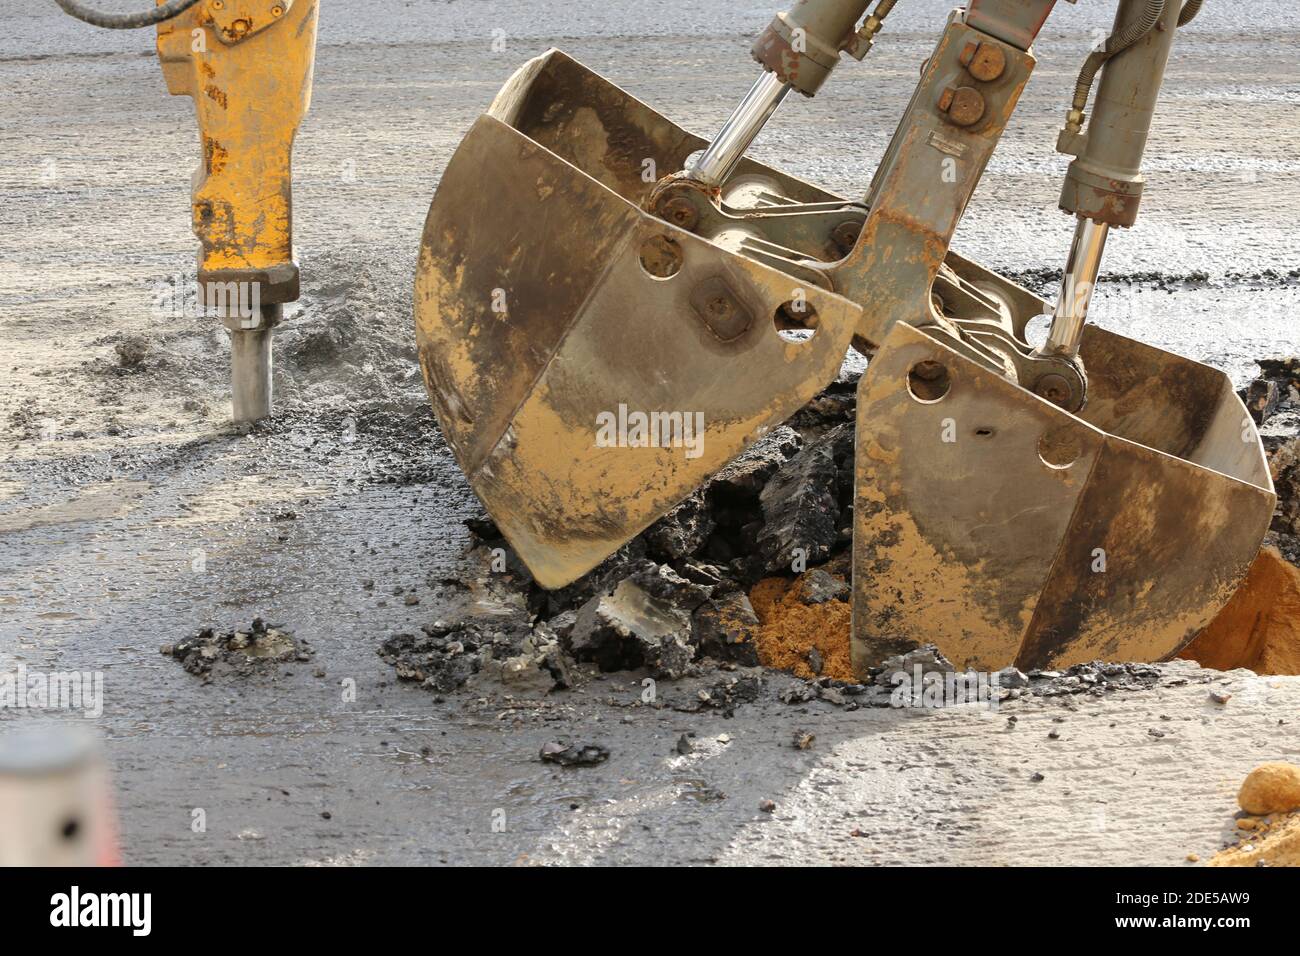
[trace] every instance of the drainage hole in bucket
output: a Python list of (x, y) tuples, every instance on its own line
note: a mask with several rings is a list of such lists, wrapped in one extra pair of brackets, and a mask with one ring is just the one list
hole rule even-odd
[(941, 362), (926, 360), (915, 364), (908, 373), (908, 388), (914, 399), (925, 404), (935, 403), (943, 399), (948, 393), (951, 387), (951, 379), (949, 371)]
[(1041, 460), (1049, 467), (1059, 470), (1068, 469), (1083, 455), (1083, 447), (1079, 438), (1071, 429), (1055, 429), (1045, 433), (1038, 441), (1038, 453)]
[(646, 273), (657, 279), (669, 279), (681, 269), (683, 257), (681, 248), (674, 239), (663, 235), (654, 235), (642, 244), (640, 252), (640, 263)]
[(788, 301), (779, 307), (774, 314), (774, 326), (778, 334), (783, 340), (793, 343), (805, 343), (811, 340), (815, 334), (818, 324), (818, 315), (816, 309), (803, 298)]

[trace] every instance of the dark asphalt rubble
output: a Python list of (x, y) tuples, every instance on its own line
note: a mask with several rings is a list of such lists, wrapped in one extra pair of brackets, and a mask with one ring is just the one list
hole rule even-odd
[(309, 662), (315, 655), (307, 640), (297, 638), (291, 633), (275, 625), (269, 625), (257, 617), (248, 629), (222, 633), (208, 627), (172, 645), (162, 645), (161, 653), (180, 662), (186, 671), (197, 676), (210, 677), (216, 673), (229, 670), (244, 675), (260, 672), (279, 672), (279, 666), (291, 662)]
[[(643, 671), (655, 680), (708, 679), (717, 666), (747, 673), (759, 665), (753, 638), (759, 624), (747, 593), (763, 577), (789, 574), (797, 558), (810, 570), (805, 599), (812, 603), (849, 600), (849, 588), (818, 566), (846, 571), (851, 541), (857, 372), (847, 372), (784, 425), (771, 431), (676, 508), (579, 581), (553, 592), (539, 587), (485, 514), (467, 521), (483, 571), (473, 580), (448, 584), (462, 596), (440, 620), (385, 640), (378, 653), (401, 677), (444, 694), (466, 685), (535, 695), (574, 686), (588, 664), (603, 672)], [(1261, 361), (1261, 377), (1241, 394), (1261, 426), (1281, 500), (1269, 539), (1294, 561), (1300, 561), (1300, 366), (1299, 358)], [(1150, 686), (1160, 675), (1144, 665), (1091, 664), (1053, 675), (1004, 675), (1002, 690), (1007, 696), (1053, 696)], [(846, 707), (889, 705), (878, 687), (822, 679), (782, 683), (776, 694), (791, 704), (818, 701)], [(757, 694), (761, 680), (723, 674), (720, 683), (740, 686), (739, 692), (700, 687), (696, 696), (670, 705), (688, 710), (716, 706), (726, 711)], [(882, 673), (926, 658), (924, 647), (904, 661), (888, 662)], [(489, 571), (492, 562), (505, 560), (505, 570)]]
[(540, 749), (539, 758), (542, 762), (554, 763), (567, 767), (599, 765), (609, 759), (610, 752), (600, 745), (591, 744), (585, 745), (567, 744), (560, 742), (549, 742)]
[(1300, 357), (1260, 361), (1261, 375), (1241, 394), (1250, 412), (1259, 426), (1278, 497), (1278, 505), (1270, 528), (1269, 543), (1274, 544), (1293, 563), (1300, 564)]
[[(1070, 697), (1080, 695), (1101, 696), (1112, 692), (1147, 690), (1167, 679), (1155, 665), (1136, 663), (1111, 663), (1096, 661), (1075, 665), (1063, 671), (1032, 670), (1026, 674), (1011, 666), (997, 673), (997, 693), (991, 703), (998, 704), (1026, 697)], [(850, 710), (866, 707), (884, 708), (895, 707), (895, 674), (906, 674), (910, 679), (918, 666), (923, 676), (956, 673), (956, 669), (934, 645), (926, 645), (889, 659), (871, 671), (867, 683), (850, 683), (824, 678), (808, 681), (794, 681), (777, 695), (788, 704), (801, 704), (819, 701)], [(1170, 683), (1187, 683), (1186, 678), (1176, 677)]]
[[(460, 601), (450, 601), (451, 612), (417, 632), (393, 635), (378, 650), (401, 679), (416, 681), (441, 694), (466, 685), (499, 685), (514, 692), (537, 693), (573, 686), (585, 664), (604, 672), (644, 671), (654, 680), (702, 679), (691, 699), (671, 704), (682, 709), (716, 708), (725, 711), (757, 695), (760, 677), (712, 672), (719, 665), (744, 672), (759, 665), (753, 636), (760, 625), (747, 593), (760, 578), (788, 572), (799, 557), (811, 567), (845, 555), (852, 537), (853, 421), (857, 373), (845, 373), (787, 424), (772, 431), (680, 505), (579, 581), (553, 592), (539, 588), (486, 515), (468, 520), (482, 574), (462, 583)], [(819, 601), (848, 600), (848, 589), (828, 576), (816, 593)], [(490, 571), (493, 560), (506, 562), (504, 570)]]

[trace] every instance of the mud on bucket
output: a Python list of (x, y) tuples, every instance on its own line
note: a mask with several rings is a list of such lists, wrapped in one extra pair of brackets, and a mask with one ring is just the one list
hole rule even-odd
[[(834, 378), (848, 349), (858, 308), (847, 300), (678, 228), (641, 209), (657, 178), (678, 171), (704, 143), (560, 52), (552, 51), (521, 67), (462, 142), (442, 178), (425, 226), (415, 292), (418, 352), (434, 408), (457, 460), (497, 525), (543, 587), (559, 587), (580, 576), (669, 510), (750, 443), (803, 406)], [(781, 335), (778, 318), (796, 293), (819, 319), (814, 336), (797, 342)], [(835, 198), (757, 163), (745, 162), (739, 171), (762, 174), (798, 200), (816, 202)]]
[(918, 644), (934, 643), (959, 667), (979, 670), (1057, 668), (1092, 660), (1157, 661), (1174, 655), (1211, 621), (1239, 586), (1264, 537), (1276, 500), (1258, 433), (1226, 376), (1211, 368), (1098, 328), (1087, 328), (1081, 353), (1089, 373), (1089, 401), (1075, 416), (958, 354), (922, 331), (901, 323), (893, 329), (859, 385), (852, 661), (860, 672)]

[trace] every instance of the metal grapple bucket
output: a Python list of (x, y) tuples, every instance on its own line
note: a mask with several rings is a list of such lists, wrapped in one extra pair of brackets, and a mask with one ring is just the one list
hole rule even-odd
[[(658, 178), (682, 169), (689, 155), (706, 144), (565, 55), (553, 50), (522, 67), (466, 136), (442, 177), (424, 231), (414, 296), (421, 367), (436, 411), (459, 464), (502, 532), (543, 586), (559, 587), (579, 577), (666, 512), (772, 426), (792, 415), (835, 377), (850, 343), (857, 307), (842, 297), (713, 244), (643, 211), (642, 205)], [(835, 198), (759, 164), (746, 162), (739, 173), (759, 177), (798, 200), (816, 202)], [(797, 298), (818, 321), (813, 335), (792, 339), (781, 334), (782, 307)]]
[(1240, 584), (1266, 532), (1276, 500), (1258, 433), (1226, 376), (1211, 368), (1095, 327), (1087, 329), (1081, 353), (1089, 373), (1089, 399), (1083, 412), (1074, 416), (956, 353), (921, 330), (899, 323), (872, 362), (859, 387), (854, 554), (853, 661), (858, 671), (920, 644), (935, 643), (959, 668), (1059, 668), (1094, 659), (1158, 661), (1179, 652), (1217, 614)]
[[(1259, 547), (1275, 502), (1257, 432), (1224, 375), (1101, 329), (1089, 329), (1081, 353), (1089, 373), (1087, 404), (1077, 416), (1016, 384), (1027, 320), (1048, 310), (1043, 300), (946, 248), (964, 204), (926, 191), (958, 136), (965, 135), (962, 195), (973, 190), (997, 137), (945, 130), (936, 148), (928, 93), (915, 97), (873, 188), (870, 206), (841, 199), (753, 161), (742, 160), (715, 203), (662, 207), (655, 189), (707, 144), (556, 50), (525, 64), (466, 136), (444, 174), (425, 226), (416, 286), (417, 339), (425, 380), (448, 442), (482, 502), (541, 585), (555, 588), (575, 580), (682, 500), (750, 443), (803, 406), (834, 378), (854, 337), (877, 351), (859, 388), (854, 555), (853, 659), (859, 672), (918, 644), (935, 643), (958, 665), (981, 668), (1062, 666), (1094, 658), (1157, 660), (1177, 652), (1227, 603)], [(923, 90), (941, 89), (956, 68), (966, 26), (955, 19), (922, 78)], [(1005, 99), (1013, 101), (1029, 70), (1024, 57), (1007, 69)], [(674, 209), (687, 215), (691, 230), (675, 226)]]

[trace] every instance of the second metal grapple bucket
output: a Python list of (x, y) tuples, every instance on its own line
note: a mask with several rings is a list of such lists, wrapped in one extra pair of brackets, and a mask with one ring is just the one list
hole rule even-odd
[(918, 329), (899, 323), (890, 334), (859, 387), (854, 553), (853, 661), (859, 671), (918, 645), (934, 643), (957, 665), (978, 670), (1052, 668), (1093, 660), (1159, 661), (1176, 653), (1210, 622), (1239, 586), (1266, 532), (1276, 500), (1258, 433), (1225, 375), (1213, 369), (1092, 326), (1085, 335), (1082, 355), (1089, 370), (1089, 401), (1075, 416), (967, 359)]

